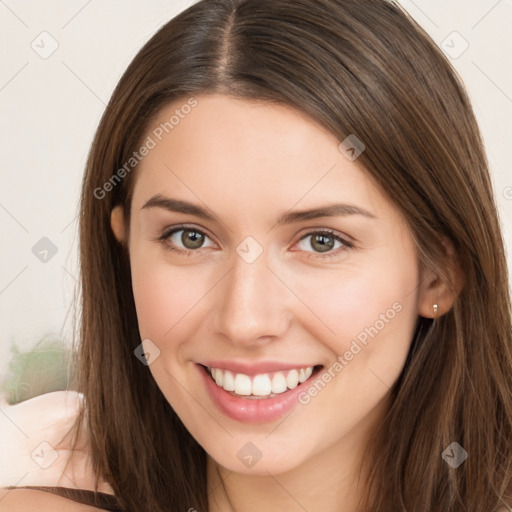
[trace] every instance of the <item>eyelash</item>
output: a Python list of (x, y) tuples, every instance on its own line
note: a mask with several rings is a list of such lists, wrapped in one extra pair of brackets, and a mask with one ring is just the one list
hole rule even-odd
[[(343, 246), (335, 250), (326, 251), (326, 253), (321, 253), (312, 251), (310, 256), (306, 256), (309, 258), (313, 257), (314, 258), (327, 259), (339, 255), (340, 252), (345, 251), (354, 247), (353, 243), (339, 235), (334, 231), (326, 228), (321, 230), (311, 231), (303, 235), (299, 240), (299, 242), (308, 237), (315, 234), (328, 235), (341, 243)], [(201, 248), (193, 250), (185, 249), (178, 249), (169, 243), (169, 238), (178, 231), (189, 230), (200, 234), (210, 238), (205, 232), (193, 226), (181, 225), (172, 228), (171, 230), (166, 231), (160, 236), (156, 240), (164, 245), (166, 249), (183, 255), (192, 256), (192, 253), (198, 252)]]

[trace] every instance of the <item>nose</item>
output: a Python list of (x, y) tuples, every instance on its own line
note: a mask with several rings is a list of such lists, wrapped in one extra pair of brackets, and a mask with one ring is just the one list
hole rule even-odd
[(254, 262), (249, 263), (234, 252), (232, 267), (217, 290), (215, 307), (214, 330), (217, 335), (221, 334), (228, 338), (232, 344), (242, 345), (253, 344), (262, 344), (283, 336), (289, 328), (293, 316), (292, 312), (293, 300), (292, 294), (277, 276), (275, 271), (268, 262), (265, 251)]

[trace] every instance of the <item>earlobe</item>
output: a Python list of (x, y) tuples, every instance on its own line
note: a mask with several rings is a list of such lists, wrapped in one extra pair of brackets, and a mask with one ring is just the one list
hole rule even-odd
[(436, 275), (434, 278), (427, 281), (420, 286), (420, 291), (418, 307), (418, 314), (423, 317), (436, 319), (450, 310), (456, 298), (456, 294), (452, 293), (448, 286)]
[(418, 314), (423, 317), (436, 319), (445, 314), (451, 309), (463, 287), (464, 281), (464, 277), (457, 261), (456, 254), (451, 243), (443, 240), (443, 244), (446, 248), (446, 253), (447, 257), (446, 261), (441, 263), (447, 271), (444, 278), (431, 272), (428, 277), (422, 279), (420, 285), (420, 289), (418, 301)]
[(124, 212), (124, 208), (120, 205), (116, 205), (113, 209), (111, 213), (111, 227), (115, 237), (118, 241), (122, 243), (125, 239), (125, 231)]

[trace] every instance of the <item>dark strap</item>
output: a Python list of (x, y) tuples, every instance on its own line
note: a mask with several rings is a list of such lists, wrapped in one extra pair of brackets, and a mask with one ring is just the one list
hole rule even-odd
[(7, 489), (28, 489), (39, 490), (49, 492), (77, 502), (114, 512), (126, 512), (121, 507), (116, 496), (107, 493), (81, 489), (75, 489), (64, 487), (38, 486), (32, 486), (8, 486)]

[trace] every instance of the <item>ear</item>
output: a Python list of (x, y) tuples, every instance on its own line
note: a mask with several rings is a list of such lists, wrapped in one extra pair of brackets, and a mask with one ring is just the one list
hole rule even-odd
[(125, 230), (124, 209), (122, 205), (118, 205), (113, 208), (111, 215), (111, 227), (115, 237), (118, 241), (122, 243), (125, 239)]
[[(438, 264), (443, 266), (444, 272), (439, 274), (426, 270), (422, 273), (419, 290), (418, 307), (418, 314), (423, 317), (430, 318), (436, 318), (445, 314), (451, 309), (464, 284), (464, 277), (457, 260), (457, 256), (455, 251), (451, 242), (443, 238), (443, 244), (445, 248), (446, 259)], [(434, 304), (437, 304), (437, 312), (434, 311)]]

